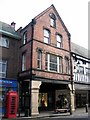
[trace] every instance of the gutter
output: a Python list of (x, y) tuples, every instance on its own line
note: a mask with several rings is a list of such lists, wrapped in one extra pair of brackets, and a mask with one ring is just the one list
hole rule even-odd
[(13, 34), (9, 32), (2, 30), (0, 30), (0, 33), (6, 35), (17, 39), (21, 39), (22, 38), (18, 35)]

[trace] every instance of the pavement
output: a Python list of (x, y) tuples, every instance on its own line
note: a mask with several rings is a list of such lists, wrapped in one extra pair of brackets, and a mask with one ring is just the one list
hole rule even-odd
[(1, 119), (6, 120), (19, 120), (26, 119), (24, 120), (29, 119), (33, 119), (31, 118), (37, 119), (41, 118), (54, 117), (59, 117), (60, 115), (60, 118), (65, 118), (63, 117), (67, 118), (71, 118), (82, 117), (80, 116), (84, 117), (88, 117), (88, 116), (90, 112), (89, 110), (87, 113), (85, 108), (79, 108), (75, 110), (72, 114), (71, 116), (70, 113), (71, 112), (63, 113), (56, 113), (53, 111), (40, 112), (40, 114), (36, 116), (32, 116), (24, 117), (22, 114), (19, 118), (17, 115), (17, 118), (7, 119), (9, 118), (1, 118), (0, 120), (3, 120)]

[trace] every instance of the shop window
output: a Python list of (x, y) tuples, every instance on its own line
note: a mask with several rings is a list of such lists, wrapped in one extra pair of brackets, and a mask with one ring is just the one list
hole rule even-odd
[(7, 65), (7, 61), (5, 60), (0, 60), (0, 78), (5, 78), (6, 76)]
[(38, 102), (39, 106), (40, 107), (44, 108), (48, 106), (47, 93), (39, 93), (39, 104)]

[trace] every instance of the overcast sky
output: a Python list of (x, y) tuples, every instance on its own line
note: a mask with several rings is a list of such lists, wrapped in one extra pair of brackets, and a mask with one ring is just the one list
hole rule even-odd
[(22, 26), (23, 27), (27, 25), (27, 24), (32, 21), (30, 20), (47, 8), (53, 4), (58, 12), (64, 23), (69, 31), (71, 35), (71, 41), (82, 46), (86, 48), (88, 48), (88, 0), (0, 0), (0, 21), (10, 24), (14, 21), (16, 24), (16, 29), (17, 29)]

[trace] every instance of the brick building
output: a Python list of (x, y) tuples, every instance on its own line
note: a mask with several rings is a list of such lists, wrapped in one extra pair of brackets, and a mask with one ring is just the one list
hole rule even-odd
[(15, 30), (15, 23), (13, 22), (12, 21), (11, 25), (5, 23), (0, 21), (0, 113), (3, 112), (4, 114), (4, 100), (6, 92), (11, 89), (16, 90), (18, 89), (17, 82), (18, 66), (18, 57), (19, 45), (20, 37)]
[[(72, 67), (71, 62), (71, 58), (70, 54), (71, 46), (70, 34), (54, 6), (52, 4), (51, 6), (35, 17), (27, 26), (20, 30), (19, 31), (21, 35), (22, 39), (20, 45), (20, 57), (19, 66), (20, 64), (18, 76), (19, 86), (19, 96), (20, 98), (19, 103), (20, 101), (19, 106), (22, 112), (29, 110), (29, 111), (31, 115), (35, 115), (39, 114), (39, 109), (40, 111), (45, 110), (52, 110), (56, 108), (56, 107), (65, 108), (69, 106), (70, 103), (72, 106), (73, 111), (74, 109), (74, 92), (72, 92), (73, 85), (70, 83), (74, 83), (72, 81), (72, 73), (70, 68)], [(60, 106), (57, 105), (57, 101), (61, 98), (64, 100), (67, 99), (67, 103)]]

